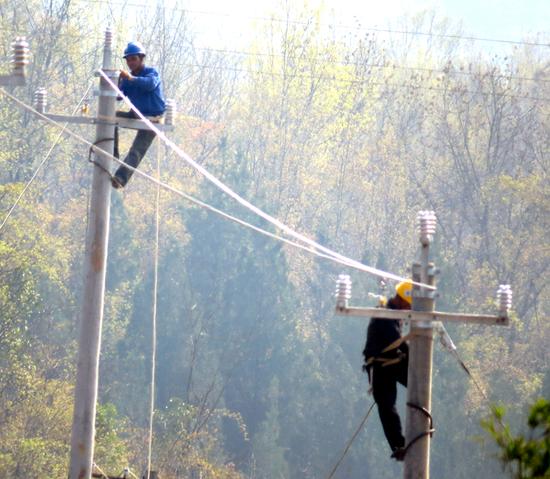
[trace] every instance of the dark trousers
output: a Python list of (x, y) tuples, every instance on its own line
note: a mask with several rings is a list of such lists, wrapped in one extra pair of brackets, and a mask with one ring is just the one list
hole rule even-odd
[[(127, 155), (123, 162), (133, 167), (137, 168), (153, 141), (156, 135), (152, 130), (138, 130), (137, 134)], [(126, 184), (132, 175), (133, 171), (121, 165), (116, 171), (115, 175), (123, 186)], [(117, 112), (116, 116), (120, 117), (136, 119), (137, 117), (133, 111), (128, 112)], [(115, 129), (115, 149), (114, 156), (118, 158), (119, 157), (118, 144), (118, 126)]]
[(385, 435), (392, 450), (397, 448), (404, 447), (405, 443), (400, 418), (396, 408), (397, 388), (397, 382), (406, 387), (407, 381), (408, 357), (405, 357), (402, 361), (396, 364), (384, 367), (375, 363), (371, 370), (373, 395), (378, 408), (379, 414)]

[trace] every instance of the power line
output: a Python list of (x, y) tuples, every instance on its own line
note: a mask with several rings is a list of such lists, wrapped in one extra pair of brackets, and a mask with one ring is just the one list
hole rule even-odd
[[(452, 70), (448, 69), (439, 69), (423, 67), (416, 67), (386, 63), (372, 63), (358, 64), (348, 61), (339, 61), (325, 60), (321, 58), (318, 63), (322, 64), (348, 66), (359, 66), (367, 68), (371, 68), (395, 70), (406, 70), (426, 72), (432, 74), (436, 74), (472, 76), (476, 74), (473, 72)], [(203, 47), (196, 47), (195, 50), (200, 51), (214, 52), (248, 56), (253, 57), (284, 57), (284, 54), (276, 53), (255, 52), (236, 50), (211, 48)], [(546, 82), (550, 83), (550, 79), (526, 77), (501, 74), (503, 75), (495, 75), (495, 78), (501, 78), (525, 81)], [(314, 61), (316, 61), (321, 57), (317, 56)]]
[[(292, 74), (287, 74), (275, 72), (269, 72), (258, 70), (252, 70), (243, 68), (215, 65), (206, 65), (202, 64), (188, 63), (183, 66), (199, 68), (222, 70), (282, 78), (294, 79), (295, 78), (307, 80), (322, 80), (339, 83), (350, 84), (366, 84), (401, 89), (425, 90), (449, 93), (449, 89), (419, 85), (409, 85), (401, 83), (395, 83), (376, 81), (369, 79), (361, 79), (357, 80), (344, 78), (338, 78), (335, 76)], [(528, 95), (519, 95), (508, 93), (502, 93), (461, 89), (461, 93), (467, 93), (472, 95), (493, 96), (491, 95), (513, 98), (530, 100), (538, 102), (549, 102), (550, 98), (542, 97), (535, 97)]]
[[(50, 157), (53, 151), (58, 144), (61, 139), (65, 129), (68, 125), (68, 123), (65, 123), (62, 130), (58, 135), (54, 141), (48, 152), (35, 170), (33, 174), (11, 207), (0, 225), (0, 231), (2, 230), (11, 215), (28, 189), (31, 185), (42, 167)], [(91, 83), (83, 96), (80, 100), (75, 108), (72, 113), (73, 116), (77, 112), (81, 105), (84, 100), (88, 94), (93, 84)]]
[[(542, 47), (550, 47), (550, 43), (531, 42), (506, 39), (500, 39), (485, 37), (469, 36), (454, 34), (442, 34), (412, 30), (397, 30), (388, 28), (370, 27), (355, 25), (335, 24), (315, 22), (316, 25), (345, 30), (371, 31), (379, 33), (384, 33), (417, 36), (422, 36), (452, 39), (462, 41), (474, 41)], [(257, 21), (283, 23), (296, 25), (309, 26), (312, 24), (304, 21), (284, 19), (275, 17), (255, 16), (237, 15), (229, 13), (196, 10), (174, 7), (169, 10), (192, 14), (219, 17), (234, 17), (247, 19)], [(158, 5), (153, 5), (145, 3), (129, 2), (116, 2), (108, 0), (77, 0), (84, 3), (90, 3), (116, 5), (123, 7), (152, 8), (150, 7), (158, 8)]]
[[(409, 279), (394, 274), (373, 268), (334, 252), (308, 239), (306, 243), (310, 246), (301, 244), (265, 230), (224, 212), (189, 195), (184, 192), (145, 173), (125, 163), (66, 127), (63, 132), (87, 145), (91, 150), (100, 152), (119, 164), (124, 166), (151, 182), (189, 201), (222, 217), (263, 235), (310, 253), (320, 258), (326, 259), (335, 263), (390, 280), (403, 281)], [(60, 123), (39, 112), (2, 88), (0, 88), (0, 92), (28, 111), (55, 126), (62, 127)], [(430, 290), (435, 287), (421, 283), (413, 283)], [(153, 125), (146, 121), (149, 127), (159, 135), (160, 131)], [(329, 252), (329, 254), (321, 253), (318, 249)], [(292, 230), (285, 225), (285, 230)], [(299, 235), (294, 232), (294, 236)]]
[[(376, 268), (368, 266), (336, 252), (316, 242), (297, 232), (280, 221), (254, 205), (239, 195), (233, 190), (212, 174), (205, 168), (194, 160), (179, 147), (174, 143), (134, 106), (130, 100), (106, 74), (100, 69), (100, 74), (110, 86), (149, 128), (156, 133), (159, 138), (168, 146), (181, 158), (215, 186), (250, 211), (262, 218), (287, 234), (317, 250), (319, 250), (349, 265), (353, 264), (359, 269), (373, 275), (398, 281), (408, 281), (409, 279), (392, 274), (390, 275)], [(435, 290), (433, 286), (421, 284), (428, 289)]]
[[(360, 67), (392, 70), (417, 71), (432, 74), (436, 74), (470, 76), (475, 76), (474, 72), (445, 69), (441, 69), (422, 67), (416, 67), (404, 65), (397, 65), (384, 62), (380, 63), (361, 64)], [(242, 50), (223, 49), (207, 47), (192, 47), (192, 51), (214, 52), (235, 55), (241, 55), (251, 57), (284, 57), (284, 55), (279, 53), (254, 52)], [(512, 80), (525, 81), (530, 81), (542, 83), (550, 83), (550, 79), (527, 77), (512, 75), (501, 74), (494, 77)], [(350, 66), (354, 66), (357, 64), (349, 61), (339, 61), (322, 59), (319, 55), (313, 59), (320, 64)], [(78, 40), (82, 39), (86, 35), (69, 33), (58, 33), (58, 37), (64, 36)], [(150, 45), (157, 45), (157, 42), (151, 42)], [(79, 0), (82, 1), (90, 1), (88, 0)], [(8, 31), (8, 29), (3, 30)]]

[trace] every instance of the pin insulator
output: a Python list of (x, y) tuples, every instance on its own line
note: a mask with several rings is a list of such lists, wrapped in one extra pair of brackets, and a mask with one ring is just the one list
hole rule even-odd
[(34, 96), (34, 101), (36, 110), (41, 113), (45, 113), (47, 105), (47, 90), (43, 88), (39, 88), (41, 89), (36, 90)]
[(349, 299), (351, 298), (351, 292), (352, 282), (349, 275), (340, 274), (336, 282), (336, 290), (335, 295), (337, 303), (337, 308), (347, 308)]
[(425, 245), (429, 244), (432, 240), (436, 230), (437, 217), (433, 211), (423, 210), (418, 213), (417, 217), (418, 227), (420, 238), (421, 243)]
[(29, 63), (29, 58), (30, 54), (29, 45), (26, 41), (25, 37), (17, 37), (12, 44), (13, 53), (11, 62), (13, 67), (13, 75), (25, 77), (25, 68)]
[(111, 27), (107, 27), (105, 31), (105, 48), (112, 49), (113, 41), (113, 29), (112, 31)]
[(510, 285), (506, 284), (500, 284), (497, 293), (497, 301), (499, 308), (500, 315), (507, 316), (512, 307), (512, 299), (513, 293)]
[(166, 102), (166, 108), (164, 121), (165, 125), (174, 125), (174, 122), (177, 110), (177, 106), (175, 100), (169, 98)]

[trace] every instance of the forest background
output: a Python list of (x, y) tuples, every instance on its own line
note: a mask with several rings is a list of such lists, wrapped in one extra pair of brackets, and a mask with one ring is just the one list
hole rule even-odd
[[(336, 36), (323, 12), (282, 3), (280, 11), (256, 25), (257, 35), (243, 51), (195, 47), (193, 25), (183, 8), (142, 7), (134, 25), (111, 9), (107, 16), (116, 32), (116, 49), (121, 52), (135, 30), (150, 53), (146, 60), (161, 71), (166, 97), (176, 99), (180, 113), (172, 139), (209, 170), (256, 205), (323, 244), (373, 266), (406, 276), (417, 252), (416, 211), (433, 208), (439, 221), (433, 258), (441, 270), (438, 309), (493, 313), (496, 285), (509, 282), (514, 290), (514, 316), (510, 327), (448, 326), (461, 354), (493, 401), (508, 405), (511, 424), (518, 426), (536, 397), (550, 397), (549, 193), (550, 89), (548, 38), (501, 46), (506, 53), (485, 55), (482, 44), (460, 38), (460, 28), (428, 11), (403, 19), (403, 30), (430, 35), (378, 33), (357, 29)], [(367, 379), (361, 370), (366, 321), (334, 317), (333, 283), (341, 268), (225, 221), (170, 194), (162, 192), (158, 306), (158, 354), (153, 464), (163, 478), (325, 478), (370, 404)], [(65, 136), (0, 233), (0, 475), (4, 477), (64, 477), (67, 469), (82, 278), (82, 263), (92, 169), (85, 146)], [(142, 472), (146, 461), (151, 349), (156, 186), (136, 176), (123, 192), (113, 192), (95, 462), (114, 475), (126, 467)], [(0, 62), (7, 74), (11, 40), (24, 32), (32, 48), (29, 85), (11, 91), (28, 104), (39, 86), (49, 91), (49, 112), (70, 113), (84, 96), (94, 114), (95, 98), (87, 91), (101, 62), (106, 3), (82, 0), (3, 0), (0, 4)], [(480, 421), (489, 414), (488, 405), (452, 357), (435, 348), (433, 413), (437, 432), (432, 443), (432, 475), (439, 478), (502, 477), (502, 470)], [(0, 216), (2, 220), (59, 132), (0, 94)], [(392, 461), (377, 417), (372, 416), (334, 477), (353, 479), (399, 477), (400, 466)], [(160, 158), (162, 180), (237, 216), (259, 223), (207, 183), (169, 150), (154, 145), (140, 168), (154, 175)], [(374, 304), (367, 292), (380, 292), (377, 279), (354, 272), (354, 304)], [(71, 127), (91, 139), (92, 128)], [(125, 149), (133, 133), (122, 132)]]

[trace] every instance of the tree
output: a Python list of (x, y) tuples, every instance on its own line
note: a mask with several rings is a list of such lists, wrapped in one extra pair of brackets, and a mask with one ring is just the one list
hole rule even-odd
[(535, 479), (550, 478), (550, 401), (546, 399), (539, 399), (531, 406), (527, 421), (529, 430), (527, 434), (513, 435), (509, 425), (503, 422), (505, 411), (503, 407), (494, 407), (490, 418), (482, 422), (483, 427), (491, 436), (500, 450), (499, 457), (505, 469), (510, 470), (514, 479)]

